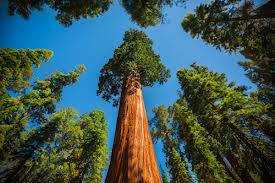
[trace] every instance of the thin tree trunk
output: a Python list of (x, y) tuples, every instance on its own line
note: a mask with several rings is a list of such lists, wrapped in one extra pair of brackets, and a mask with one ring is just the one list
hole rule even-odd
[(140, 86), (139, 78), (132, 75), (129, 75), (124, 82), (120, 102), (119, 112), (117, 121), (115, 137), (113, 146), (111, 159), (109, 168), (106, 179), (106, 183), (135, 183), (140, 182), (157, 183), (161, 183), (161, 179), (155, 154), (152, 139), (150, 133), (146, 112), (143, 100), (141, 85)]
[(229, 162), (235, 167), (233, 167), (237, 172), (237, 173), (241, 178), (241, 180), (245, 183), (255, 183), (254, 179), (253, 179), (249, 173), (250, 170), (251, 172), (251, 170), (248, 166), (248, 161), (244, 162), (244, 166), (242, 163), (242, 165), (238, 162), (240, 161), (239, 157), (234, 156), (231, 151), (226, 152), (226, 156), (225, 154), (227, 160), (229, 160)]
[(233, 176), (236, 181), (236, 182), (241, 183), (243, 183), (242, 179), (240, 177), (234, 169), (230, 163), (224, 155), (220, 152), (218, 152), (220, 160), (222, 161), (229, 173)]
[(269, 156), (264, 153), (264, 150), (260, 149), (258, 148), (260, 147), (255, 146), (251, 140), (239, 129), (232, 123), (229, 123), (229, 127), (230, 127), (236, 131), (237, 137), (240, 141), (244, 143), (254, 154), (256, 158), (260, 158), (262, 162), (258, 163), (258, 165), (263, 172), (264, 174), (263, 179), (264, 177), (264, 182), (268, 182), (271, 180), (273, 180), (274, 174), (274, 173), (272, 170), (275, 165), (275, 163), (273, 159)]

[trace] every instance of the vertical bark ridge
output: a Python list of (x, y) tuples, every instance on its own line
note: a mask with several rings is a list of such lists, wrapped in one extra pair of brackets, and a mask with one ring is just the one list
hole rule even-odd
[(161, 183), (161, 180), (153, 144), (148, 124), (145, 107), (142, 94), (142, 89), (138, 78), (130, 75), (124, 82), (120, 102), (119, 112), (117, 122), (114, 142), (110, 164), (106, 179), (106, 183)]

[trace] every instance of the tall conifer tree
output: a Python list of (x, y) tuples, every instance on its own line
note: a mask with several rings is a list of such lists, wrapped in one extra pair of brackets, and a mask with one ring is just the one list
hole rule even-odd
[[(34, 171), (34, 168), (39, 168), (38, 163), (45, 163), (42, 157), (56, 155), (60, 160), (64, 161), (64, 157), (60, 157), (62, 153), (69, 152), (73, 149), (78, 152), (72, 156), (71, 162), (78, 166), (70, 170), (76, 169), (77, 176), (71, 175), (70, 179), (81, 180), (85, 179), (100, 182), (102, 175), (102, 169), (106, 163), (107, 148), (106, 143), (106, 122), (102, 112), (96, 110), (88, 115), (82, 116), (77, 125), (69, 124), (75, 116), (75, 112), (71, 110), (67, 110), (57, 113), (51, 118), (50, 117), (56, 110), (56, 103), (61, 100), (63, 88), (76, 82), (85, 69), (83, 65), (79, 66), (73, 71), (67, 74), (57, 72), (48, 77), (43, 80), (36, 80), (31, 86), (29, 82), (33, 74), (33, 66), (39, 66), (42, 61), (48, 61), (53, 53), (49, 50), (37, 49), (39, 50), (27, 50), (5, 49), (0, 49), (0, 63), (2, 76), (1, 74), (0, 127), (1, 134), (0, 137), (0, 149), (1, 153), (0, 162), (0, 176), (1, 182), (29, 182), (30, 178), (41, 180), (36, 175), (40, 170)], [(69, 127), (75, 127), (76, 133), (79, 132), (80, 137), (75, 141), (80, 141), (75, 147), (69, 150), (73, 140), (69, 133), (66, 132), (66, 124)], [(60, 170), (52, 169), (66, 176), (68, 169), (66, 169), (67, 165), (65, 161)], [(47, 181), (57, 181), (58, 176), (42, 176)], [(65, 142), (55, 136), (64, 134)], [(45, 170), (53, 167), (44, 167)], [(37, 172), (34, 175), (30, 176), (33, 172)], [(76, 131), (79, 127), (81, 131)], [(66, 146), (65, 143), (71, 143)], [(58, 152), (54, 151), (58, 148)]]
[(233, 0), (216, 0), (206, 4), (202, 4), (197, 7), (194, 13), (188, 14), (184, 19), (182, 23), (184, 30), (192, 35), (192, 37), (200, 37), (206, 42), (214, 46), (219, 49), (224, 49), (229, 52), (240, 52), (247, 60), (238, 63), (244, 68), (249, 79), (258, 86), (258, 96), (261, 101), (273, 105), (266, 113), (268, 116), (266, 122), (260, 127), (262, 132), (273, 138), (273, 143), (275, 140), (275, 86), (275, 50), (275, 10), (274, 1), (270, 0), (264, 4), (258, 4), (262, 1), (249, 0), (251, 1)]
[(135, 30), (130, 30), (125, 33), (124, 40), (121, 46), (115, 50), (113, 56), (101, 71), (99, 82), (98, 95), (101, 95), (106, 101), (113, 100), (115, 106), (120, 101), (119, 112), (117, 122), (115, 137), (112, 151), (112, 155), (108, 172), (106, 182), (161, 182), (161, 179), (156, 159), (147, 119), (142, 93), (142, 86), (153, 86), (154, 82), (164, 83), (169, 76), (169, 72), (164, 65), (160, 63), (160, 56), (154, 53), (152, 46), (152, 41), (147, 37), (145, 33)]
[[(265, 114), (270, 106), (265, 104), (257, 99), (252, 92), (250, 97), (246, 92), (246, 88), (242, 86), (237, 86), (233, 83), (228, 83), (225, 75), (210, 71), (205, 67), (198, 66), (194, 64), (192, 69), (182, 69), (178, 70), (177, 75), (182, 88), (182, 92), (175, 104), (167, 109), (161, 106), (154, 110), (156, 114), (153, 124), (157, 131), (166, 132), (158, 124), (163, 120), (171, 127), (177, 131), (175, 136), (176, 142), (182, 144), (188, 156), (192, 160), (193, 169), (196, 173), (200, 181), (207, 182), (217, 181), (218, 182), (234, 181), (241, 182), (256, 182), (259, 180), (266, 182), (272, 181), (274, 177), (274, 172), (273, 168), (275, 164), (274, 144), (269, 137), (262, 133), (260, 127), (264, 124), (266, 119)], [(167, 138), (169, 134), (165, 133), (164, 137), (158, 137), (161, 139)]]

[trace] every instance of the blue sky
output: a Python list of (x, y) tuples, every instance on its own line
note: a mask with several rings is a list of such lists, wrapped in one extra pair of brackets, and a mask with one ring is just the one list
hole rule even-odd
[[(62, 100), (57, 107), (73, 107), (77, 109), (80, 114), (96, 109), (100, 109), (105, 111), (108, 122), (109, 139), (108, 142), (110, 152), (112, 147), (118, 110), (101, 98), (96, 96), (97, 84), (101, 68), (112, 56), (114, 49), (120, 45), (123, 38), (124, 32), (132, 28), (136, 28), (144, 31), (154, 42), (154, 49), (156, 53), (160, 54), (163, 64), (167, 66), (171, 71), (172, 77), (165, 84), (161, 86), (157, 84), (153, 87), (149, 88), (143, 88), (143, 93), (148, 119), (153, 118), (152, 108), (162, 104), (167, 106), (172, 104), (177, 98), (177, 90), (180, 89), (175, 73), (179, 68), (186, 67), (195, 62), (199, 65), (207, 66), (212, 70), (225, 73), (230, 81), (233, 81), (240, 85), (246, 85), (255, 88), (246, 77), (244, 70), (236, 63), (245, 59), (239, 55), (233, 55), (220, 51), (198, 39), (192, 39), (190, 35), (184, 32), (181, 26), (181, 21), (186, 14), (193, 11), (194, 7), (200, 3), (200, 0), (190, 1), (186, 2), (186, 8), (182, 7), (174, 7), (165, 9), (167, 21), (163, 24), (145, 29), (139, 28), (136, 24), (132, 22), (129, 16), (117, 1), (112, 5), (107, 13), (95, 19), (82, 19), (68, 28), (63, 27), (55, 19), (55, 12), (47, 8), (42, 12), (34, 11), (28, 21), (18, 16), (11, 17), (7, 16), (7, 2), (0, 0), (0, 48), (6, 47), (20, 49), (27, 49), (46, 48), (54, 51), (54, 55), (50, 62), (42, 64), (40, 68), (35, 70), (35, 77), (42, 79), (56, 71), (68, 72), (74, 69), (75, 66), (83, 64), (87, 67), (87, 71), (81, 76), (77, 84), (68, 87), (64, 90)], [(159, 165), (165, 166), (165, 159), (161, 151), (161, 144), (156, 144), (155, 149)]]

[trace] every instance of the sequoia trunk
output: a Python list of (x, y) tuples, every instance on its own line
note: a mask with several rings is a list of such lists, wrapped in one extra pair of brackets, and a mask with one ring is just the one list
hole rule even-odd
[(121, 95), (119, 111), (116, 128), (115, 136), (109, 168), (106, 179), (106, 183), (135, 183), (140, 182), (157, 183), (161, 183), (160, 173), (159, 172), (155, 154), (147, 119), (146, 112), (143, 100), (141, 85), (140, 86), (139, 78), (131, 75), (124, 81)]

